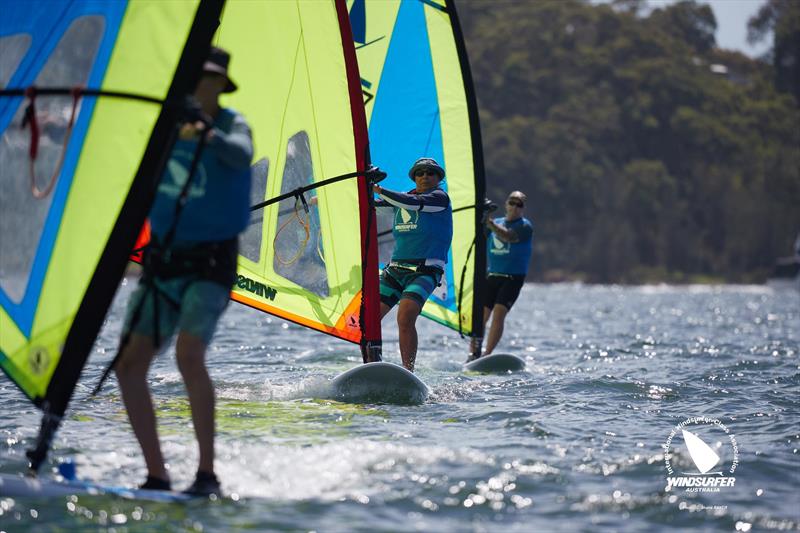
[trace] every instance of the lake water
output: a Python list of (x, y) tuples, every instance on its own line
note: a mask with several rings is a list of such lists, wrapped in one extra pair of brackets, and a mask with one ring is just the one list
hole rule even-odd
[[(225, 490), (240, 499), (184, 504), (154, 504), (99, 497), (53, 498), (47, 501), (0, 498), (0, 530), (230, 531), (238, 529), (304, 531), (568, 531), (689, 529), (735, 531), (798, 530), (800, 521), (800, 295), (796, 290), (753, 286), (626, 287), (528, 284), (508, 319), (502, 349), (527, 358), (528, 372), (490, 377), (460, 372), (467, 344), (440, 325), (421, 319), (417, 373), (433, 391), (423, 405), (348, 405), (327, 400), (329, 379), (361, 361), (357, 347), (233, 304), (224, 316), (208, 357), (218, 392), (217, 469)], [(112, 378), (96, 399), (87, 394), (116, 348), (121, 313), (133, 281), (121, 289), (52, 451), (48, 472), (58, 460), (74, 459), (80, 476), (108, 484), (135, 485), (144, 479), (143, 463)], [(164, 450), (176, 488), (188, 486), (196, 466), (196, 448), (181, 381), (170, 350), (159, 358), (150, 372)], [(25, 465), (24, 452), (35, 437), (40, 415), (6, 378), (0, 380), (1, 472), (20, 472)], [(694, 492), (678, 486), (667, 492), (666, 444), (672, 432), (668, 457), (674, 476), (734, 478), (734, 486), (720, 486), (717, 492)], [(720, 457), (709, 476), (699, 476), (681, 429), (690, 430)], [(400, 362), (393, 313), (384, 320), (385, 360)], [(692, 417), (706, 417), (710, 422), (685, 422)]]

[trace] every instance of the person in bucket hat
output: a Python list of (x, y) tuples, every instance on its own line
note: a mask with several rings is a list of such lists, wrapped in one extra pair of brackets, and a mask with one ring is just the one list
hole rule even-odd
[[(375, 184), (372, 188), (379, 198), (375, 207), (390, 207), (394, 209), (394, 223), (392, 231), (395, 243), (391, 261), (382, 272), (380, 280), (381, 319), (395, 306), (399, 304), (397, 316), (400, 349), (403, 365), (410, 371), (414, 370), (418, 342), (416, 322), (424, 304), (433, 291), (441, 282), (448, 256), (453, 232), (452, 209), (448, 194), (440, 186), (445, 176), (444, 168), (433, 158), (424, 157), (416, 160), (409, 170), (409, 176), (415, 183), (415, 188), (406, 193), (389, 190)], [(365, 362), (369, 356), (364, 354)]]
[(230, 54), (226, 51), (220, 48), (212, 46), (210, 50), (209, 55), (203, 66), (203, 73), (216, 74), (224, 78), (227, 82), (221, 92), (224, 93), (231, 93), (237, 90), (237, 86), (230, 77), (228, 73), (228, 68), (230, 61)]
[[(157, 352), (166, 346), (177, 330), (176, 359), (187, 390), (199, 452), (199, 463), (195, 480), (185, 492), (192, 495), (207, 496), (220, 493), (220, 484), (214, 472), (214, 389), (205, 364), (205, 355), (219, 319), (228, 303), (230, 290), (235, 279), (238, 253), (238, 236), (249, 224), (251, 162), (253, 151), (251, 130), (243, 116), (219, 103), (220, 94), (237, 90), (228, 73), (230, 54), (219, 48), (212, 48), (194, 93), (198, 106), (185, 120), (164, 171), (149, 216), (152, 239), (145, 250), (142, 279), (130, 298), (123, 330), (119, 359), (114, 367), (131, 425), (142, 449), (147, 469), (147, 478), (140, 488), (154, 490), (171, 490), (171, 483), (160, 447), (154, 410), (147, 381), (149, 367)], [(196, 171), (189, 175), (201, 136), (206, 136)], [(188, 180), (189, 188), (182, 209), (176, 209)]]
[(439, 181), (445, 178), (445, 170), (432, 158), (424, 157), (416, 160), (408, 172), (409, 177), (415, 182), (415, 173), (419, 170), (430, 170), (439, 175)]

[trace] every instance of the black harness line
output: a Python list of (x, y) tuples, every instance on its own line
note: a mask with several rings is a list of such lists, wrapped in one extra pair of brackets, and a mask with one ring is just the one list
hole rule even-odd
[[(207, 138), (211, 123), (204, 120), (204, 128), (201, 133), (192, 161), (187, 178), (176, 201), (173, 221), (163, 241), (155, 247), (150, 244), (144, 247), (143, 266), (144, 270), (140, 283), (144, 284), (145, 290), (132, 313), (130, 326), (121, 339), (116, 355), (107, 366), (91, 394), (93, 396), (99, 393), (105, 381), (117, 363), (128, 344), (133, 331), (140, 321), (145, 302), (150, 296), (153, 300), (153, 328), (155, 350), (159, 349), (161, 344), (159, 306), (159, 298), (162, 298), (176, 310), (181, 305), (159, 288), (156, 282), (159, 267), (164, 264), (168, 265), (172, 259), (171, 247), (177, 228), (181, 214), (187, 202), (193, 178), (198, 167), (207, 142)], [(186, 282), (190, 283), (197, 280), (198, 276)], [(195, 113), (197, 119), (197, 109), (192, 109)]]

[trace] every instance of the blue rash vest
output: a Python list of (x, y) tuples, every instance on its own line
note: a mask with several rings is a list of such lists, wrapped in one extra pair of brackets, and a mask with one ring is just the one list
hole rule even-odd
[(493, 220), (498, 225), (503, 226), (517, 235), (518, 241), (514, 243), (502, 242), (494, 232), (489, 233), (487, 246), (489, 263), (488, 273), (512, 275), (526, 275), (530, 264), (533, 242), (533, 230), (532, 223), (524, 217), (513, 221), (507, 221), (504, 216)]
[(453, 232), (452, 209), (449, 197), (443, 189), (436, 188), (421, 195), (414, 190), (404, 193), (381, 189), (380, 199), (375, 205), (379, 207), (389, 206), (394, 208), (394, 223), (392, 232), (395, 240), (395, 245), (392, 256), (392, 262), (417, 261), (424, 260), (426, 264), (443, 268), (447, 260)]
[[(249, 127), (243, 116), (230, 109), (221, 108), (213, 125), (213, 136), (206, 145), (191, 183), (186, 203), (179, 217), (173, 243), (191, 243), (221, 241), (234, 238), (247, 227), (250, 215), (251, 162), (253, 155), (252, 135)], [(178, 140), (175, 144), (163, 175), (149, 216), (153, 233), (160, 238), (165, 237), (173, 223), (177, 199), (186, 181), (197, 146), (198, 140)]]

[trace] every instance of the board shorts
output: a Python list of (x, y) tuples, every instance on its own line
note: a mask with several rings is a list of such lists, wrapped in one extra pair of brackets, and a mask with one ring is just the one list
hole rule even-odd
[[(156, 314), (158, 317), (158, 326), (159, 346), (163, 346), (178, 331), (187, 333), (200, 339), (207, 345), (211, 342), (219, 319), (227, 306), (230, 298), (230, 289), (218, 283), (187, 276), (155, 281), (157, 291), (150, 290), (141, 281), (129, 299), (123, 331), (123, 336), (130, 332), (153, 338), (156, 338)], [(131, 323), (142, 298), (146, 298), (141, 308), (137, 322), (131, 330)]]
[(510, 310), (517, 299), (524, 284), (525, 279), (525, 275), (512, 275), (489, 273), (487, 280), (484, 296), (484, 307), (491, 309), (498, 303)]
[(175, 248), (168, 263), (160, 259), (156, 247), (145, 254), (145, 273), (129, 300), (123, 331), (124, 337), (129, 331), (158, 340), (157, 345), (162, 346), (179, 330), (201, 339), (207, 346), (213, 337), (217, 323), (229, 302), (231, 286), (236, 277), (237, 240), (201, 244), (185, 248)]
[(390, 264), (383, 271), (380, 278), (380, 301), (390, 308), (394, 307), (401, 299), (409, 299), (414, 301), (422, 307), (430, 295), (440, 283), (443, 272), (440, 268), (432, 267), (410, 265), (407, 267)]

